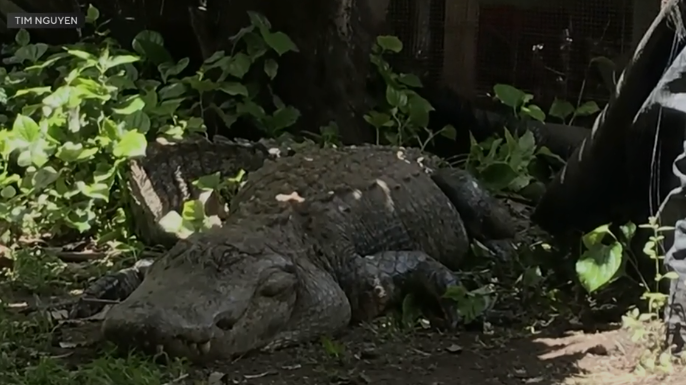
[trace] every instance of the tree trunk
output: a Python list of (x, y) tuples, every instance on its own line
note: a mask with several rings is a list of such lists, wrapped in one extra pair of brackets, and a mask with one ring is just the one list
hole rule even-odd
[[(376, 36), (386, 30), (386, 15), (388, 0), (336, 0), (332, 1), (300, 0), (296, 3), (270, 0), (207, 1), (207, 13), (215, 18), (205, 31), (211, 31), (216, 41), (199, 43), (190, 19), (189, 9), (200, 5), (200, 0), (178, 0), (174, 1), (156, 0), (141, 2), (131, 0), (117, 1), (91, 0), (101, 12), (101, 19), (114, 19), (108, 26), (117, 40), (125, 47), (129, 47), (132, 39), (141, 29), (150, 29), (163, 33), (166, 47), (175, 58), (190, 57), (192, 63), (198, 63), (203, 57), (201, 45), (230, 50), (228, 38), (248, 24), (247, 10), (263, 13), (271, 21), (274, 31), (281, 31), (289, 35), (301, 52), (286, 54), (280, 61), (279, 73), (273, 84), (274, 90), (285, 102), (299, 109), (302, 114), (297, 129), (318, 133), (319, 127), (334, 121), (338, 124), (343, 143), (350, 144), (372, 141), (374, 131), (363, 119), (363, 115), (372, 108), (372, 100), (365, 88), (371, 68), (369, 55)], [(43, 0), (15, 0), (16, 4), (28, 12), (73, 11), (77, 8), (76, 0), (60, 0), (54, 3)], [(56, 44), (76, 41), (75, 30), (35, 30), (32, 34), (35, 40)]]
[(371, 68), (369, 57), (374, 40), (385, 28), (385, 18), (388, 0), (337, 0), (333, 1), (301, 0), (296, 4), (282, 1), (264, 0), (244, 0), (240, 2), (228, 2), (221, 11), (230, 21), (225, 25), (229, 36), (247, 23), (246, 10), (253, 10), (264, 14), (270, 21), (274, 29), (287, 33), (298, 47), (300, 52), (287, 54), (281, 59), (279, 72), (274, 85), (276, 93), (286, 102), (295, 106), (302, 113), (298, 129), (317, 132), (319, 127), (334, 121), (338, 124), (343, 142), (350, 145), (373, 140), (373, 130), (363, 119), (363, 115), (372, 108), (372, 100), (366, 89), (367, 81)]

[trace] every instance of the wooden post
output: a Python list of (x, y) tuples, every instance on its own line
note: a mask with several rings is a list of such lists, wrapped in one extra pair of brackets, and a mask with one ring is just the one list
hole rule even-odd
[(476, 82), (476, 55), (479, 14), (479, 0), (446, 0), (445, 13), (443, 69), (442, 77), (446, 85), (464, 97), (474, 97)]

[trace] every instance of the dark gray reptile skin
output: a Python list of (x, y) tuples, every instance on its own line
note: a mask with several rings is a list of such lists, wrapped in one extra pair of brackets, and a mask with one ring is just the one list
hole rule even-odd
[[(180, 242), (152, 266), (142, 283), (126, 300), (109, 311), (103, 326), (105, 337), (122, 346), (135, 345), (153, 352), (156, 346), (170, 354), (197, 360), (228, 357), (255, 349), (274, 348), (310, 340), (343, 329), (351, 320), (368, 319), (398, 303), (398, 293), (417, 290), (427, 293), (441, 305), (449, 327), (458, 322), (455, 306), (440, 298), (446, 288), (458, 282), (453, 274), (469, 251), (470, 240), (460, 215), (449, 197), (429, 176), (432, 159), (419, 151), (377, 146), (366, 146), (362, 148), (325, 149), (311, 148), (266, 164), (248, 177), (248, 182), (232, 202), (232, 209), (224, 228), (197, 235)], [(510, 217), (496, 219), (502, 223), (513, 222)], [(480, 223), (491, 223), (496, 220), (477, 218)]]

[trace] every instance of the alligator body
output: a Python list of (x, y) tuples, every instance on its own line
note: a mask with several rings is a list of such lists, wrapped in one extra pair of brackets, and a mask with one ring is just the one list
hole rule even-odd
[[(110, 309), (102, 323), (105, 338), (125, 347), (135, 346), (153, 352), (162, 349), (172, 356), (184, 356), (194, 361), (225, 358), (257, 349), (271, 349), (310, 340), (342, 329), (351, 322), (371, 319), (399, 301), (409, 291), (425, 293), (441, 309), (447, 326), (455, 326), (458, 322), (455, 304), (441, 297), (446, 289), (459, 283), (453, 273), (469, 251), (470, 237), (486, 239), (510, 238), (514, 235), (513, 221), (506, 208), (497, 209), (498, 205), (466, 172), (452, 169), (437, 170), (431, 159), (417, 150), (374, 146), (334, 149), (311, 148), (266, 164), (248, 176), (248, 181), (232, 202), (231, 213), (223, 227), (181, 241), (150, 267), (141, 284), (126, 300)], [(467, 210), (480, 204), (453, 204), (460, 199), (482, 199), (490, 210)]]
[[(154, 142), (149, 144), (145, 157), (132, 162), (129, 168), (129, 189), (131, 197), (131, 211), (134, 216), (134, 232), (145, 244), (171, 247), (179, 238), (164, 231), (159, 225), (159, 220), (171, 211), (181, 212), (184, 201), (198, 198), (200, 191), (191, 183), (201, 177), (219, 172), (224, 179), (233, 177), (242, 170), (249, 173), (258, 169), (268, 160), (291, 155), (300, 148), (307, 147), (307, 144), (279, 143), (272, 141), (249, 142), (244, 140), (230, 140), (219, 137), (213, 141), (199, 137), (171, 143)], [(457, 127), (468, 127), (479, 141), (494, 135), (501, 135), (505, 126), (510, 127), (516, 135), (532, 130), (539, 145), (548, 147), (554, 153), (565, 159), (591, 133), (586, 128), (534, 122), (521, 123), (496, 114), (463, 105), (456, 97), (450, 98), (435, 98), (438, 107), (432, 118), (435, 124), (445, 125), (451, 124)], [(458, 143), (469, 143), (469, 137), (457, 139)], [(222, 211), (206, 213), (222, 217)], [(455, 151), (453, 142), (445, 152)], [(213, 207), (222, 206), (224, 202), (220, 200)], [(449, 104), (455, 107), (449, 112)]]

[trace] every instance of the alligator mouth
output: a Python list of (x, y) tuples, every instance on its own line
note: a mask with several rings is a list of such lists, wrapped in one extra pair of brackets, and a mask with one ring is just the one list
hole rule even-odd
[(202, 358), (211, 355), (212, 342), (211, 340), (201, 343), (197, 343), (186, 341), (180, 338), (178, 338), (167, 344), (155, 344), (154, 349), (152, 349), (152, 344), (148, 344), (150, 351), (155, 355), (169, 355), (175, 357), (179, 357), (181, 356), (191, 358)]
[(126, 354), (132, 349), (141, 351), (143, 353), (152, 355), (158, 358), (186, 358), (192, 361), (206, 360), (213, 357), (213, 339), (202, 342), (192, 342), (180, 336), (163, 341), (148, 338), (144, 339), (140, 335), (127, 341), (111, 336), (109, 338), (112, 342), (116, 342), (122, 353)]

